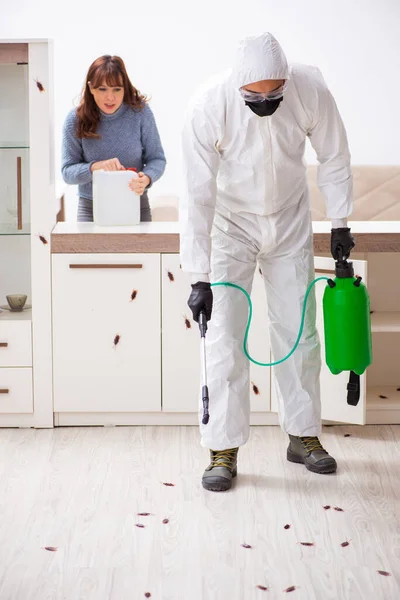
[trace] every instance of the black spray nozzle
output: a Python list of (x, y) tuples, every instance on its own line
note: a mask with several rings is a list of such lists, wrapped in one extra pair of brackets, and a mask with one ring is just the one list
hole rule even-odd
[(207, 331), (207, 320), (205, 311), (201, 311), (199, 315), (199, 322), (198, 320), (200, 332), (202, 338), (206, 336), (205, 335)]
[(206, 385), (202, 387), (202, 392), (203, 412), (202, 423), (206, 425), (209, 421), (209, 403), (208, 386)]
[(356, 281), (354, 281), (354, 286), (359, 287), (360, 287), (360, 285), (362, 278), (361, 276), (357, 276)]

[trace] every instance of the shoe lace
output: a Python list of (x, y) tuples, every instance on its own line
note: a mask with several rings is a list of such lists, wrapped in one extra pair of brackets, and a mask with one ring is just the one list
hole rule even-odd
[(326, 452), (319, 440), (318, 437), (300, 437), (301, 441), (306, 451), (311, 453), (312, 452), (318, 450)]
[(211, 451), (211, 468), (218, 467), (225, 467), (231, 470), (237, 454), (237, 448), (233, 448), (235, 449), (231, 449), (219, 451)]

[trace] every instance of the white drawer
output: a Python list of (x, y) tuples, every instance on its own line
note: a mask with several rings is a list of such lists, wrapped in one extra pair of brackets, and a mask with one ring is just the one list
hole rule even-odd
[(32, 347), (31, 320), (26, 319), (16, 320), (6, 320), (3, 315), (0, 319), (0, 367), (32, 367)]
[(0, 368), (0, 413), (33, 413), (32, 368)]

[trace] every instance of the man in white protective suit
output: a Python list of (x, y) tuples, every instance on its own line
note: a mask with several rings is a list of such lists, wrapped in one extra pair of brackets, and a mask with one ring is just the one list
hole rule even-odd
[[(192, 101), (186, 116), (183, 134), (184, 188), (180, 206), (181, 268), (191, 274), (192, 290), (188, 303), (196, 322), (203, 310), (209, 320), (207, 338), (207, 370), (210, 401), (210, 419), (207, 425), (200, 424), (202, 446), (210, 449), (211, 461), (201, 480), (207, 490), (222, 491), (229, 489), (237, 472), (238, 450), (249, 438), (250, 398), (249, 363), (243, 351), (243, 340), (248, 314), (247, 298), (236, 289), (221, 287), (211, 289), (210, 282), (230, 282), (240, 285), (250, 293), (256, 265), (260, 265), (266, 289), (272, 354), (275, 361), (290, 353), (298, 335), (305, 292), (314, 278), (312, 227), (304, 155), (307, 136), (316, 152), (319, 164), (318, 183), (326, 201), (327, 217), (332, 220), (331, 250), (334, 258), (348, 258), (355, 243), (346, 222), (352, 210), (352, 177), (346, 132), (334, 100), (319, 70), (310, 66), (289, 66), (280, 45), (269, 32), (240, 41), (234, 68), (203, 87)], [(320, 443), (321, 419), (319, 379), (321, 359), (316, 323), (315, 293), (310, 293), (304, 330), (298, 349), (290, 358), (275, 368), (281, 428), (289, 435), (288, 461), (304, 464), (311, 471), (322, 474), (336, 472), (337, 464)]]

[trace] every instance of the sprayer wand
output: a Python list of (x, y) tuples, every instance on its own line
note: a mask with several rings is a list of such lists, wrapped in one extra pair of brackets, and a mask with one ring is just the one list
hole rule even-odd
[(199, 317), (199, 326), (201, 338), (202, 355), (203, 361), (202, 360), (203, 371), (202, 392), (203, 414), (202, 423), (207, 424), (209, 420), (209, 395), (207, 381), (206, 354), (205, 337), (207, 329), (207, 322), (206, 313), (203, 311), (201, 311)]

